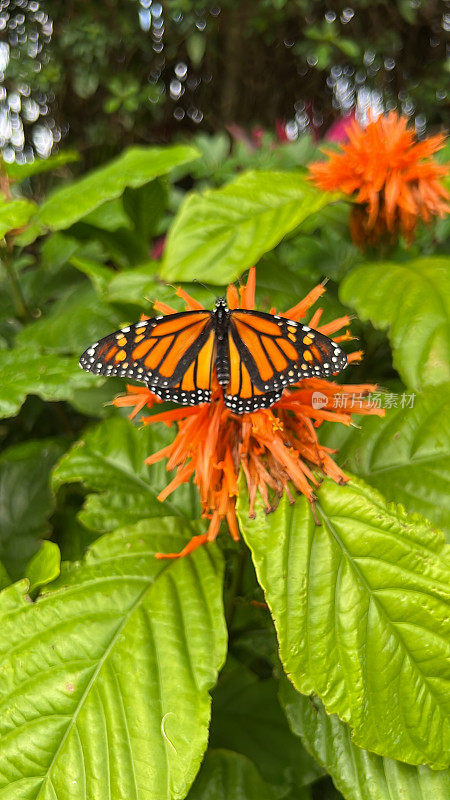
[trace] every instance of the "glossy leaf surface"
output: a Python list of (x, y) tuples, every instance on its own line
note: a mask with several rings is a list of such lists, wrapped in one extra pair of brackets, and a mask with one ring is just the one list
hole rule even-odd
[(72, 183), (57, 190), (42, 203), (30, 224), (30, 228), (22, 238), (22, 244), (29, 243), (44, 230), (59, 230), (67, 228), (107, 201), (119, 196), (127, 186), (136, 188), (171, 170), (176, 166), (189, 162), (197, 157), (197, 150), (187, 145), (175, 145), (171, 147), (160, 148), (156, 147), (132, 147), (112, 162), (93, 171), (88, 175)]
[(354, 729), (354, 743), (378, 753), (413, 763), (428, 763), (439, 769), (448, 765), (450, 736), (448, 655), (450, 651), (449, 608), (450, 565), (443, 536), (418, 517), (409, 517), (398, 507), (388, 507), (382, 497), (359, 480), (341, 487), (326, 479), (317, 494), (316, 514), (321, 525), (316, 525), (307, 499), (298, 498), (293, 506), (283, 497), (276, 511), (268, 517), (260, 507), (255, 520), (250, 520), (244, 503), (239, 515), (243, 534), (252, 551), (256, 570), (276, 625), (283, 665), (297, 689), (306, 694), (314, 692), (322, 699), (328, 712), (335, 713)]
[[(384, 494), (388, 500), (399, 502), (410, 512), (419, 512), (446, 532), (450, 533), (450, 476), (447, 468), (450, 450), (450, 385), (445, 384), (437, 387), (429, 387), (422, 392), (414, 395), (412, 407), (402, 408), (397, 395), (391, 395), (397, 407), (386, 408), (386, 418), (358, 418), (361, 429), (349, 429), (347, 437), (339, 442), (341, 431), (335, 426), (327, 432), (326, 445), (339, 448), (337, 458), (342, 466), (361, 477)], [(389, 402), (389, 395), (385, 395), (384, 403)]]
[(189, 195), (182, 206), (169, 232), (161, 274), (168, 281), (178, 280), (189, 281), (195, 279), (207, 281), (220, 285), (234, 280), (309, 216), (334, 200), (335, 196), (317, 192), (300, 172), (263, 172), (251, 171), (242, 174), (222, 188)]
[(388, 332), (393, 352), (393, 364), (408, 387), (419, 390), (428, 385), (438, 385), (450, 380), (450, 285), (448, 280), (450, 258), (442, 256), (428, 256), (419, 259), (396, 262), (384, 262), (370, 263), (356, 268), (345, 278), (340, 287), (341, 300), (356, 309), (359, 317), (364, 320), (369, 320), (377, 327)]
[(26, 581), (10, 587), (0, 595), (0, 658), (2, 677), (0, 688), (0, 793), (12, 800), (67, 800), (82, 797), (98, 800), (125, 797), (129, 800), (166, 800), (184, 797), (196, 773), (206, 745), (210, 710), (209, 689), (213, 686), (225, 654), (226, 635), (222, 614), (222, 561), (215, 547), (200, 550), (192, 557), (174, 563), (155, 560), (157, 550), (178, 549), (187, 538), (178, 520), (152, 520), (105, 537), (94, 544), (83, 563), (68, 568), (56, 586), (33, 604), (27, 601)]

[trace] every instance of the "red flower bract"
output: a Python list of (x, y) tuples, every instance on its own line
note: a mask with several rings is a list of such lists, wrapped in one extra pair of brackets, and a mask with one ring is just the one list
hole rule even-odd
[(354, 197), (355, 203), (351, 213), (350, 227), (353, 240), (360, 246), (373, 245), (382, 239), (393, 240), (401, 232), (410, 243), (419, 219), (428, 222), (435, 216), (444, 216), (449, 210), (449, 194), (440, 181), (448, 172), (447, 168), (434, 160), (433, 155), (444, 146), (445, 138), (441, 133), (417, 142), (413, 131), (407, 128), (408, 118), (392, 112), (371, 122), (364, 129), (354, 120), (347, 128), (349, 142), (340, 148), (340, 152), (323, 151), (328, 157), (327, 161), (315, 162), (309, 166), (310, 175), (318, 187), (325, 190), (338, 190)]
[[(250, 504), (250, 515), (254, 514), (255, 499), (259, 491), (268, 513), (274, 509), (284, 491), (294, 503), (290, 485), (314, 503), (314, 487), (320, 485), (317, 470), (342, 484), (348, 479), (331, 457), (334, 451), (319, 444), (316, 429), (325, 419), (350, 425), (352, 412), (383, 415), (383, 411), (370, 405), (366, 398), (377, 387), (370, 385), (352, 385), (342, 386), (324, 379), (315, 378), (307, 379), (285, 391), (281, 399), (270, 408), (243, 415), (233, 414), (224, 404), (221, 388), (213, 375), (213, 390), (211, 403), (192, 407), (180, 407), (143, 417), (143, 424), (164, 423), (169, 426), (176, 424), (178, 431), (171, 445), (149, 456), (146, 463), (153, 464), (166, 457), (168, 470), (176, 470), (175, 476), (158, 497), (162, 501), (181, 484), (193, 479), (199, 490), (203, 516), (210, 520), (207, 533), (195, 536), (180, 553), (157, 554), (157, 558), (172, 558), (186, 555), (200, 545), (216, 538), (222, 521), (226, 520), (231, 536), (238, 540), (239, 534), (235, 509), (240, 469), (245, 476)], [(161, 401), (146, 388), (128, 386), (128, 395), (115, 399), (116, 406), (133, 407), (132, 418), (146, 406), (150, 408)], [(239, 294), (234, 286), (229, 287), (227, 297), (229, 308), (254, 308), (255, 270), (251, 269), (246, 286), (241, 287)], [(325, 290), (320, 284), (302, 301), (282, 315), (298, 321)], [(308, 324), (328, 336), (350, 324), (350, 319), (346, 316), (319, 327), (321, 310), (317, 310)], [(177, 293), (185, 300), (188, 309), (200, 307), (195, 300), (179, 289)], [(160, 313), (175, 313), (170, 307), (156, 302), (155, 307)], [(334, 339), (338, 342), (352, 338), (348, 331)], [(360, 359), (361, 352), (348, 355), (349, 362)]]

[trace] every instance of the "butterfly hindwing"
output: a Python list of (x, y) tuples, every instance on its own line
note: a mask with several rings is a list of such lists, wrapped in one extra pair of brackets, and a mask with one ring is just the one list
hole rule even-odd
[(228, 337), (230, 358), (230, 380), (225, 391), (226, 405), (239, 413), (248, 413), (259, 408), (271, 406), (280, 397), (284, 388), (304, 378), (315, 377), (327, 377), (343, 369), (347, 362), (345, 354), (337, 344), (327, 337), (303, 324), (275, 315), (258, 312), (240, 310), (232, 312)]
[[(193, 401), (199, 396), (199, 390), (209, 389), (212, 369), (207, 370), (204, 363), (209, 354), (211, 362), (213, 357), (214, 339), (211, 312), (205, 311), (193, 311), (142, 321), (126, 327), (107, 336), (87, 349), (80, 358), (80, 367), (95, 374), (114, 375), (145, 382), (151, 390), (162, 396), (163, 391), (179, 386), (180, 394), (189, 391)], [(201, 385), (196, 383), (197, 379), (201, 381)], [(189, 375), (193, 379), (189, 383)], [(189, 386), (188, 390), (183, 386)]]
[(230, 329), (228, 333), (229, 379), (227, 385), (223, 387), (225, 405), (236, 414), (250, 413), (260, 408), (270, 407), (281, 397), (282, 389), (265, 391), (256, 386), (251, 376), (248, 366), (239, 350)]
[(215, 360), (215, 336), (214, 331), (210, 330), (209, 334), (194, 359), (184, 373), (179, 383), (171, 387), (151, 387), (152, 391), (159, 396), (162, 400), (173, 401), (182, 405), (196, 405), (211, 402), (211, 383)]

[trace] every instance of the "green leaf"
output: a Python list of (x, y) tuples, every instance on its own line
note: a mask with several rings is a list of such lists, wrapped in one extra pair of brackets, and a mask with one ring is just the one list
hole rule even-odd
[(0, 793), (12, 800), (56, 800), (123, 798), (130, 800), (169, 800), (185, 796), (198, 769), (207, 742), (210, 707), (209, 691), (215, 682), (227, 648), (222, 605), (222, 560), (215, 545), (197, 551), (193, 556), (173, 562), (156, 560), (155, 551), (179, 549), (186, 541), (186, 532), (179, 520), (151, 520), (104, 537), (94, 545), (81, 565), (72, 566), (55, 585), (34, 603), (27, 601), (25, 581), (8, 588), (0, 595), (0, 659), (2, 674), (0, 689)]
[[(81, 285), (76, 285), (70, 288), (60, 299), (56, 301), (47, 315), (23, 328), (16, 338), (17, 346), (35, 348), (39, 347), (46, 351), (64, 354), (73, 354), (79, 357), (84, 350), (99, 339), (119, 328), (122, 321), (119, 315), (102, 301), (98, 297), (93, 288), (86, 281)], [(95, 381), (91, 380), (92, 387), (96, 386)]]
[(206, 37), (200, 33), (194, 32), (189, 35), (186, 40), (186, 49), (189, 57), (194, 67), (195, 68), (199, 68), (203, 59), (206, 47)]
[(29, 591), (31, 595), (37, 589), (52, 582), (58, 578), (60, 573), (61, 556), (58, 545), (51, 541), (44, 541), (38, 551), (30, 560), (25, 569), (24, 575), (29, 581)]
[(321, 525), (316, 525), (307, 499), (299, 498), (290, 506), (285, 496), (274, 513), (267, 517), (260, 502), (255, 520), (248, 519), (248, 507), (241, 503), (240, 522), (245, 540), (251, 548), (258, 578), (263, 588), (276, 625), (282, 663), (298, 691), (318, 694), (327, 709), (352, 726), (355, 743), (374, 752), (416, 764), (425, 762), (439, 769), (448, 766), (450, 731), (448, 681), (448, 665), (450, 622), (448, 611), (450, 567), (443, 536), (417, 515), (407, 516), (400, 507), (388, 506), (378, 493), (356, 479), (344, 487), (326, 479), (317, 493), (316, 513)]
[(79, 160), (79, 154), (75, 151), (67, 150), (56, 154), (46, 159), (37, 158), (33, 162), (25, 164), (11, 163), (2, 162), (2, 166), (11, 181), (19, 182), (32, 176), (57, 169), (69, 163), (75, 162)]
[(263, 779), (276, 787), (280, 798), (290, 791), (295, 792), (301, 787), (311, 783), (323, 774), (306, 751), (301, 748), (290, 730), (278, 699), (278, 682), (273, 678), (258, 680), (255, 674), (238, 662), (229, 659), (225, 668), (213, 693), (213, 705), (210, 738), (210, 747), (215, 748), (224, 748), (247, 756), (255, 765)]
[(49, 486), (51, 469), (64, 450), (63, 446), (56, 440), (39, 440), (15, 445), (5, 450), (0, 457), (0, 558), (13, 579), (21, 576), (26, 563), (38, 549), (40, 539), (49, 535), (48, 520), (54, 508), (54, 500)]
[(218, 750), (209, 750), (196, 780), (189, 793), (187, 800), (275, 800), (280, 796), (273, 787), (269, 786), (262, 778), (251, 760), (242, 755), (223, 749)]
[(127, 187), (123, 196), (123, 207), (128, 216), (133, 222), (137, 235), (146, 243), (157, 233), (159, 223), (166, 210), (168, 202), (168, 188), (162, 180), (157, 179), (141, 187), (132, 189)]
[(60, 233), (51, 234), (43, 239), (40, 247), (40, 261), (45, 270), (51, 272), (57, 271), (60, 267), (67, 263), (77, 250), (81, 247), (80, 242), (66, 234)]
[[(116, 304), (135, 305), (144, 313), (150, 316), (154, 314), (153, 303), (157, 300), (167, 303), (177, 311), (185, 311), (185, 303), (181, 298), (177, 297), (173, 286), (167, 286), (161, 282), (159, 275), (160, 267), (160, 261), (149, 261), (132, 269), (124, 270), (114, 275), (107, 288), (105, 295), (108, 302)], [(215, 293), (197, 283), (182, 283), (183, 288), (207, 308), (211, 308), (215, 294), (225, 293), (225, 285), (222, 290), (217, 288)]]
[(71, 227), (69, 231), (81, 241), (88, 243), (96, 243), (100, 248), (100, 252), (107, 255), (107, 260), (120, 267), (127, 267), (141, 263), (146, 260), (148, 253), (148, 244), (139, 238), (131, 226), (127, 217), (127, 227), (121, 227), (112, 232), (104, 228), (98, 228), (82, 220)]
[(70, 260), (70, 264), (84, 274), (88, 276), (99, 297), (104, 298), (108, 285), (114, 277), (115, 273), (111, 268), (97, 262), (92, 259), (82, 258), (74, 255)]
[(407, 387), (419, 390), (428, 385), (437, 385), (450, 381), (450, 285), (448, 279), (450, 261), (448, 257), (428, 256), (422, 258), (401, 262), (386, 262), (366, 264), (355, 269), (345, 278), (340, 287), (340, 299), (355, 309), (362, 320), (370, 320), (379, 329), (387, 329), (393, 352), (393, 363)]
[(132, 229), (131, 221), (125, 211), (122, 197), (118, 197), (104, 203), (90, 213), (83, 217), (83, 222), (88, 225), (113, 233), (121, 228), (125, 228)]
[(171, 479), (166, 471), (164, 462), (150, 467), (144, 464), (146, 457), (173, 441), (174, 431), (161, 425), (149, 426), (139, 429), (126, 419), (117, 417), (106, 420), (90, 431), (62, 458), (53, 473), (53, 486), (56, 491), (62, 484), (79, 483), (90, 492), (79, 516), (80, 521), (89, 529), (103, 532), (147, 517), (175, 515), (194, 516), (197, 510), (194, 502), (190, 500), (190, 486), (179, 487), (175, 494), (163, 503), (157, 500), (158, 493)]
[(143, 308), (148, 315), (152, 315), (153, 311), (150, 300), (161, 299), (162, 289), (161, 283), (154, 281), (160, 268), (160, 263), (156, 261), (148, 261), (142, 265), (116, 273), (108, 285), (106, 292), (106, 296), (109, 302), (114, 303), (133, 304)]
[(72, 392), (70, 399), (70, 405), (81, 413), (96, 420), (101, 419), (105, 417), (117, 415), (117, 411), (113, 404), (114, 399), (119, 395), (123, 394), (124, 390), (124, 384), (122, 378), (116, 378), (110, 377), (104, 382), (99, 384), (95, 381), (88, 387), (77, 389)]
[(360, 48), (357, 43), (350, 39), (346, 38), (336, 38), (335, 43), (336, 47), (341, 50), (343, 54), (352, 60), (356, 60), (360, 55)]
[(176, 280), (189, 281), (195, 279), (210, 281), (215, 284), (223, 284), (235, 279), (310, 215), (334, 200), (337, 196), (316, 191), (300, 172), (262, 172), (250, 171), (242, 174), (226, 186), (216, 190), (208, 190), (199, 194), (193, 193), (187, 196), (169, 232), (161, 273), (161, 277), (171, 281)]
[(70, 400), (75, 390), (89, 386), (91, 376), (80, 369), (78, 365), (78, 359), (61, 357), (53, 354), (43, 354), (28, 347), (18, 348), (8, 350), (0, 350), (0, 372), (2, 379), (0, 386), (0, 418), (14, 416), (19, 410), (28, 395), (37, 395), (44, 400), (52, 401), (61, 400)]
[(4, 237), (7, 232), (23, 227), (27, 222), (36, 209), (36, 205), (32, 202), (24, 199), (5, 200), (0, 194), (0, 240)]
[[(448, 455), (450, 451), (450, 384), (437, 387), (429, 387), (420, 394), (415, 396), (413, 408), (387, 408), (385, 419), (373, 417), (357, 418), (362, 430), (350, 429), (345, 439), (338, 443), (339, 431), (335, 424), (329, 432), (325, 442), (327, 446), (339, 448), (338, 460), (342, 466), (361, 477), (384, 494), (388, 500), (401, 502), (408, 511), (420, 513), (450, 534), (450, 493), (448, 469)], [(383, 395), (395, 399), (396, 395)]]
[(287, 680), (282, 683), (281, 698), (286, 710), (292, 729), (301, 739), (304, 745), (314, 757), (331, 775), (336, 786), (347, 800), (421, 800), (447, 800), (450, 795), (450, 770), (435, 771), (425, 766), (413, 766), (391, 759), (382, 757), (353, 745), (350, 728), (335, 715), (328, 715), (321, 701), (316, 696), (306, 697), (296, 692)]
[(74, 182), (55, 191), (48, 199), (43, 202), (33, 219), (27, 232), (21, 239), (21, 244), (28, 244), (44, 231), (49, 229), (54, 231), (67, 228), (104, 203), (121, 195), (126, 187), (138, 187), (169, 171), (175, 167), (195, 159), (199, 155), (193, 147), (186, 145), (177, 145), (163, 148), (153, 147), (134, 147), (127, 150), (115, 160)]

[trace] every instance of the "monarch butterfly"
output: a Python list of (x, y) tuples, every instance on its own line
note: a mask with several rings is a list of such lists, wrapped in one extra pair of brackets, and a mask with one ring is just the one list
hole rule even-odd
[(279, 400), (285, 387), (304, 378), (329, 376), (345, 368), (347, 364), (346, 355), (338, 345), (323, 334), (297, 322), (277, 315), (240, 309), (230, 311), (224, 298), (218, 298), (213, 311), (203, 310), (182, 312), (135, 323), (109, 335), (89, 347), (80, 358), (80, 367), (89, 372), (129, 378), (146, 383), (150, 390), (164, 400), (174, 401), (182, 405), (194, 405), (210, 402), (212, 377), (214, 368), (223, 392), (225, 405), (235, 413), (242, 414), (269, 407)]

